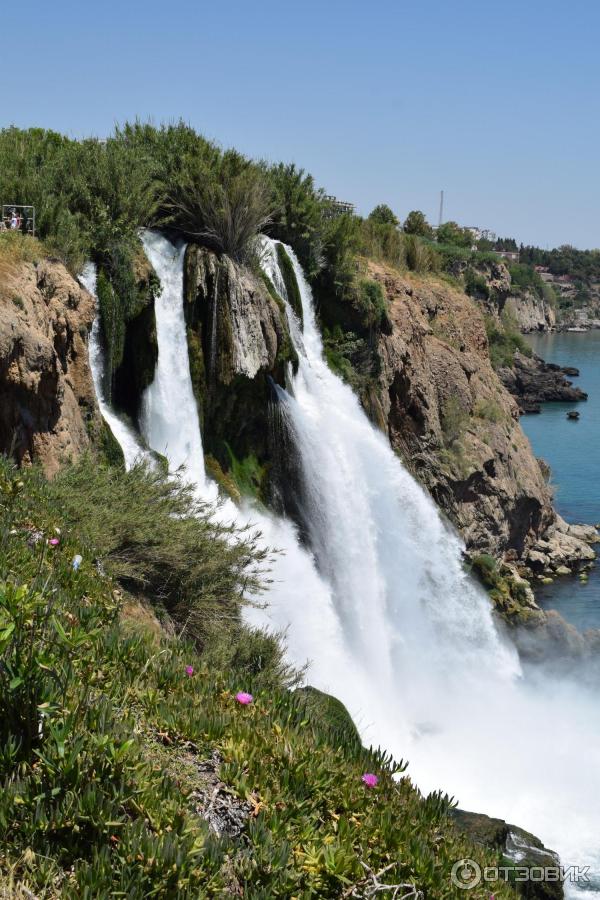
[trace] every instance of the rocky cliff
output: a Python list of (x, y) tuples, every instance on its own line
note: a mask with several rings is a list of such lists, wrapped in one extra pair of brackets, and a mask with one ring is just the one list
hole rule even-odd
[(556, 324), (556, 314), (554, 309), (551, 305), (531, 291), (527, 291), (520, 294), (510, 294), (506, 300), (504, 307), (522, 332), (526, 333), (552, 330)]
[(98, 410), (87, 355), (87, 336), (94, 317), (94, 300), (69, 274), (62, 264), (47, 259), (37, 263), (21, 262), (3, 271), (0, 281), (0, 452), (11, 454), (24, 465), (39, 460), (49, 475), (56, 472), (62, 460), (74, 458), (102, 436), (104, 428)]
[[(208, 467), (215, 478), (230, 470), (238, 481), (246, 476), (250, 481), (242, 486), (262, 496), (272, 495), (274, 488), (272, 470), (279, 453), (275, 445), (271, 418), (275, 383), (284, 384), (286, 362), (296, 363), (296, 358), (289, 335), (284, 305), (269, 282), (238, 266), (225, 256), (219, 257), (210, 250), (191, 244), (187, 249), (185, 264), (185, 312), (192, 379), (200, 416)], [(231, 479), (223, 483), (231, 491)]]
[(369, 263), (369, 273), (385, 290), (392, 333), (379, 335), (380, 372), (377, 380), (378, 418), (388, 432), (391, 444), (460, 530), (471, 553), (483, 552), (526, 563), (531, 553), (536, 553), (540, 541), (551, 542), (557, 560), (588, 560), (593, 554), (585, 540), (565, 533), (557, 520), (544, 474), (520, 426), (518, 407), (491, 366), (485, 324), (480, 304), (442, 280), (400, 274), (380, 264)]

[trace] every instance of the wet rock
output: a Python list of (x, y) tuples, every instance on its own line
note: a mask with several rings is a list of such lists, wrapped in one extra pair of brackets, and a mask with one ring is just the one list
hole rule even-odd
[[(540, 867), (554, 872), (560, 865), (559, 857), (555, 852), (546, 848), (538, 838), (521, 828), (507, 823), (503, 820), (476, 813), (456, 809), (450, 812), (456, 823), (457, 828), (467, 835), (474, 843), (486, 848), (498, 851), (502, 856), (498, 866), (534, 869), (534, 877), (538, 876)], [(531, 900), (564, 900), (564, 889), (561, 881), (543, 880), (529, 880), (515, 883), (515, 887), (520, 895)], [(489, 883), (490, 894), (493, 894), (493, 883)]]

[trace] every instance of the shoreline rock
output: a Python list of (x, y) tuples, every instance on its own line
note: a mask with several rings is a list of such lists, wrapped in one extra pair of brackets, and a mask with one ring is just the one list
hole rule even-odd
[(575, 377), (579, 376), (579, 371), (573, 367), (561, 367), (553, 363), (547, 363), (538, 356), (527, 357), (517, 351), (515, 355), (513, 367), (501, 369), (499, 373), (503, 384), (516, 400), (521, 413), (540, 413), (540, 405), (545, 402), (580, 402), (588, 399), (587, 393), (574, 385), (566, 376)]

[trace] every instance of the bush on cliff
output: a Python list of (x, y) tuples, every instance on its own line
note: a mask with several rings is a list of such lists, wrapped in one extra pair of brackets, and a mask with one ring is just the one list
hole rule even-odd
[(485, 325), (489, 346), (489, 352), (492, 365), (495, 369), (513, 366), (515, 353), (519, 352), (527, 357), (532, 355), (531, 347), (519, 332), (515, 323), (509, 316), (504, 316), (500, 321), (491, 316), (485, 316)]
[(203, 167), (192, 170), (169, 190), (166, 207), (170, 214), (168, 221), (187, 238), (208, 247), (219, 254), (225, 253), (237, 263), (251, 264), (256, 258), (258, 237), (271, 221), (273, 207), (271, 193), (268, 182), (258, 168), (230, 150), (223, 158), (216, 173), (207, 172)]

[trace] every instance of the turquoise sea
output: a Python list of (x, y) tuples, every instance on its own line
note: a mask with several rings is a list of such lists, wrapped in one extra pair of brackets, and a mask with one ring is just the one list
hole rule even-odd
[[(583, 333), (528, 334), (527, 338), (535, 352), (548, 362), (577, 367), (580, 371), (580, 376), (571, 380), (589, 394), (588, 401), (575, 404), (557, 403), (544, 403), (541, 414), (522, 416), (521, 424), (531, 442), (536, 456), (543, 457), (551, 466), (556, 506), (561, 515), (569, 522), (600, 523), (600, 330)], [(587, 584), (581, 584), (577, 578), (563, 578), (550, 585), (536, 588), (536, 596), (541, 606), (558, 610), (565, 618), (580, 629), (600, 626), (600, 571), (597, 565), (591, 573)], [(577, 409), (581, 415), (578, 421), (567, 420), (567, 411)]]

